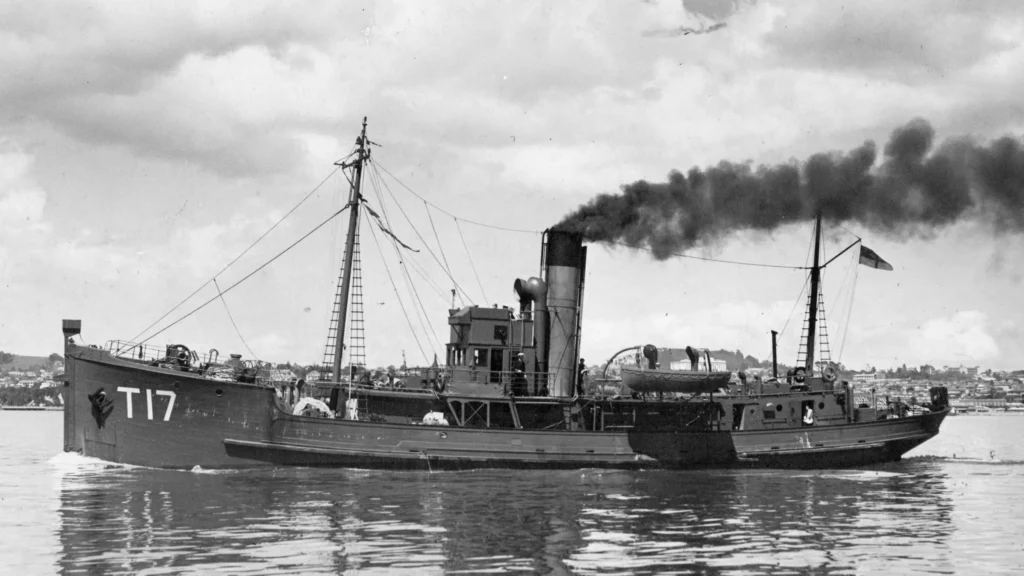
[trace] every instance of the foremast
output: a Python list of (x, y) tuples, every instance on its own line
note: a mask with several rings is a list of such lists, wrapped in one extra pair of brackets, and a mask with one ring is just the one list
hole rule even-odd
[(351, 186), (348, 206), (350, 213), (349, 224), (346, 238), (344, 264), (338, 300), (338, 319), (333, 361), (332, 379), (333, 383), (340, 383), (345, 330), (353, 273), (353, 263), (356, 239), (359, 224), (360, 206), (362, 202), (361, 185), (363, 168), (364, 164), (370, 157), (369, 142), (366, 136), (367, 118), (364, 117), (360, 135), (356, 141), (357, 148), (354, 159), (338, 163), (343, 169), (352, 168), (353, 176), (350, 180)]

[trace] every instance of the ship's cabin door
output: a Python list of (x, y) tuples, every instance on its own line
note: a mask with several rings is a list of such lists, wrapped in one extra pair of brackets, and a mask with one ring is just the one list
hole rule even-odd
[(732, 430), (743, 430), (742, 425), (743, 417), (745, 410), (745, 405), (738, 403), (733, 405), (733, 413)]
[[(733, 404), (733, 413), (732, 430), (746, 430), (756, 428), (756, 418), (755, 414), (758, 404), (738, 404)], [(771, 414), (774, 416), (774, 412)]]
[(490, 383), (501, 383), (501, 374), (504, 370), (504, 349), (494, 348), (490, 352)]
[(814, 411), (814, 399), (801, 402), (801, 424), (804, 426), (814, 426), (816, 419), (816, 415)]

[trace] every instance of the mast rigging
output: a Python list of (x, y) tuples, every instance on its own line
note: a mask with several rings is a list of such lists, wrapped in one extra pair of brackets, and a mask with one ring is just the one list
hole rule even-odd
[(366, 134), (367, 118), (364, 117), (360, 136), (356, 140), (357, 147), (356, 158), (348, 162), (339, 163), (342, 168), (352, 167), (353, 176), (348, 206), (351, 210), (346, 241), (346, 247), (341, 286), (338, 293), (338, 321), (336, 329), (332, 376), (332, 380), (336, 383), (340, 383), (342, 358), (344, 347), (344, 332), (346, 324), (348, 301), (352, 282), (353, 260), (355, 245), (355, 238), (358, 230), (360, 207), (362, 199), (361, 189), (363, 166), (370, 156)]

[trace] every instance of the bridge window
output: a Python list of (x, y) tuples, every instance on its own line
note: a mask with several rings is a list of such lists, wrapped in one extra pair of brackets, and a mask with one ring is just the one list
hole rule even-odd
[(448, 365), (451, 366), (461, 366), (465, 364), (465, 350), (461, 348), (452, 347), (449, 348)]
[(478, 367), (488, 367), (488, 349), (484, 348), (478, 348), (474, 349), (473, 362), (473, 366)]

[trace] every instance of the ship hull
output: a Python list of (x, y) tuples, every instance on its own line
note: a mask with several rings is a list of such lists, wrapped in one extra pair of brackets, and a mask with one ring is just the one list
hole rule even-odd
[[(626, 432), (588, 432), (485, 429), (379, 423), (289, 415), (272, 389), (248, 384), (214, 381), (191, 374), (155, 368), (113, 357), (98, 349), (77, 347), (67, 352), (65, 383), (65, 450), (112, 462), (150, 467), (182, 469), (245, 468), (288, 465), (402, 469), (525, 468), (629, 468), (660, 467), (656, 460), (632, 451)], [(99, 405), (91, 398), (102, 391), (107, 399)]]
[(262, 460), (235, 457), (225, 451), (222, 439), (228, 436), (253, 440), (265, 439), (270, 428), (275, 393), (272, 389), (244, 383), (211, 381), (192, 374), (155, 368), (114, 357), (98, 349), (77, 347), (66, 354), (64, 398), (65, 413), (64, 438), (65, 450), (116, 463), (165, 468), (243, 468), (264, 465)]
[(846, 467), (896, 460), (905, 452), (936, 434), (945, 412), (867, 423), (753, 431), (645, 430), (642, 425), (630, 430), (596, 431), (471, 428), (331, 419), (292, 415), (271, 388), (244, 383), (215, 381), (190, 373), (157, 368), (113, 356), (96, 348), (68, 347), (65, 382), (65, 449), (111, 462), (162, 468), (251, 468), (269, 466), (321, 466), (394, 469), (553, 468), (697, 468), (742, 466), (820, 468)]
[[(732, 442), (730, 458), (724, 459), (719, 463), (740, 467), (775, 468), (842, 468), (898, 461), (904, 454), (937, 434), (941, 423), (947, 414), (946, 410), (924, 415), (862, 423), (751, 431), (736, 431), (729, 433)], [(684, 468), (693, 466), (692, 442), (687, 433), (678, 431), (638, 429), (630, 433), (630, 444), (638, 452), (654, 458), (667, 468)]]

